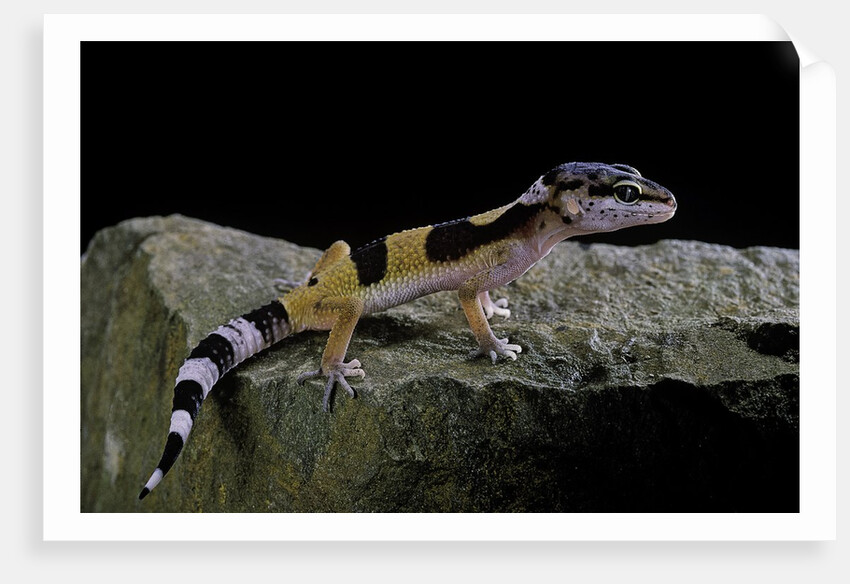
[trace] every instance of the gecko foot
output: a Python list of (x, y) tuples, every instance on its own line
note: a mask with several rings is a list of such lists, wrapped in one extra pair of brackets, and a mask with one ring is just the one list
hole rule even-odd
[(354, 376), (365, 377), (365, 372), (361, 367), (359, 360), (355, 359), (347, 363), (341, 362), (330, 366), (327, 371), (323, 372), (322, 368), (316, 370), (301, 373), (297, 378), (297, 383), (301, 385), (308, 379), (324, 376), (328, 377), (323, 398), (323, 411), (330, 412), (330, 402), (335, 385), (339, 383), (352, 398), (356, 397), (355, 391), (346, 380), (345, 377)]
[(506, 318), (510, 317), (511, 311), (507, 308), (508, 304), (508, 300), (504, 298), (497, 299), (495, 302), (491, 300), (489, 293), (484, 292), (480, 296), (481, 302), (485, 317), (489, 320), (494, 314)]
[(479, 348), (470, 352), (469, 356), (473, 358), (481, 356), (489, 356), (495, 365), (499, 356), (503, 356), (516, 361), (518, 352), (519, 354), (522, 350), (521, 346), (514, 344), (509, 344), (507, 338), (501, 339), (497, 339), (493, 338), (491, 343), (479, 346)]

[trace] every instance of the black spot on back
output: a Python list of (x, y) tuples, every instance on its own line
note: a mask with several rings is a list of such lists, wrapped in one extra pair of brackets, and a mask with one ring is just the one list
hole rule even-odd
[(350, 254), (350, 258), (354, 263), (357, 271), (358, 279), (361, 285), (367, 286), (380, 281), (385, 277), (387, 268), (387, 258), (388, 252), (386, 242), (386, 237), (385, 237), (359, 248)]
[(434, 262), (457, 260), (483, 245), (506, 237), (518, 229), (524, 226), (547, 206), (541, 203), (530, 205), (525, 205), (518, 203), (507, 209), (500, 217), (488, 224), (482, 225), (474, 225), (467, 218), (437, 225), (428, 233), (425, 244), (426, 254), (429, 260)]

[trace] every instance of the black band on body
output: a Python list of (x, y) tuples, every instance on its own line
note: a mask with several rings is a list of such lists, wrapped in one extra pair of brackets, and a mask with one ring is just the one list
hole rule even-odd
[(387, 269), (388, 257), (388, 249), (386, 243), (386, 236), (360, 248), (351, 253), (350, 257), (356, 268), (359, 282), (362, 286), (367, 286), (380, 281), (385, 277)]
[(508, 209), (492, 222), (482, 225), (476, 225), (466, 219), (440, 224), (433, 227), (426, 237), (425, 248), (428, 259), (433, 262), (457, 260), (481, 246), (504, 238), (523, 227), (548, 206), (542, 203), (527, 205), (517, 203)]

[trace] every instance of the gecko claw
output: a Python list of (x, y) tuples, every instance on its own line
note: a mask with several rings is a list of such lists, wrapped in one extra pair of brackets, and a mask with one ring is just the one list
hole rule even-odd
[(320, 376), (322, 373), (321, 369), (318, 370), (303, 372), (296, 377), (296, 381), (299, 385), (303, 385), (306, 380)]

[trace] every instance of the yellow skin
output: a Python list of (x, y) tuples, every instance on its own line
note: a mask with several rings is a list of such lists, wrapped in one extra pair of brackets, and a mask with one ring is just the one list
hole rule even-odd
[[(495, 337), (487, 320), (494, 314), (508, 317), (507, 300), (492, 301), (488, 292), (519, 277), (552, 249), (556, 243), (572, 236), (665, 221), (674, 215), (676, 204), (673, 195), (663, 187), (645, 179), (632, 167), (591, 163), (572, 163), (560, 166), (540, 178), (516, 202), (457, 222), (402, 231), (352, 253), (347, 243), (338, 240), (323, 255), (305, 281), (278, 301), (286, 308), (292, 333), (308, 330), (331, 330), (319, 369), (300, 374), (299, 384), (312, 377), (327, 377), (324, 406), (327, 411), (331, 392), (338, 382), (353, 398), (354, 392), (345, 377), (366, 375), (358, 359), (345, 362), (348, 345), (359, 318), (437, 291), (456, 291), (478, 345), (472, 356), (489, 356), (495, 364), (500, 355), (515, 360), (522, 347)], [(365, 281), (358, 262), (370, 265)], [(624, 196), (616, 196), (615, 189)]]
[(142, 499), (160, 482), (180, 454), (204, 399), (220, 377), (238, 364), (290, 334), (306, 330), (331, 330), (319, 369), (300, 374), (298, 381), (321, 376), (327, 377), (323, 405), (327, 412), (333, 388), (339, 383), (353, 398), (355, 392), (344, 378), (366, 375), (358, 359), (344, 362), (353, 330), (361, 317), (438, 291), (455, 290), (479, 347), (471, 355), (490, 357), (495, 364), (499, 356), (516, 359), (522, 347), (494, 336), (487, 320), (493, 315), (510, 316), (506, 300), (491, 301), (489, 291), (512, 281), (549, 253), (556, 243), (575, 235), (616, 230), (631, 226), (662, 222), (672, 217), (677, 207), (673, 195), (663, 187), (642, 177), (632, 166), (591, 163), (567, 163), (543, 175), (514, 203), (465, 219), (396, 233), (352, 252), (344, 241), (335, 242), (323, 255), (305, 281), (280, 299), (236, 318), (212, 332), (195, 347), (178, 372), (169, 431), (163, 455), (138, 497)]

